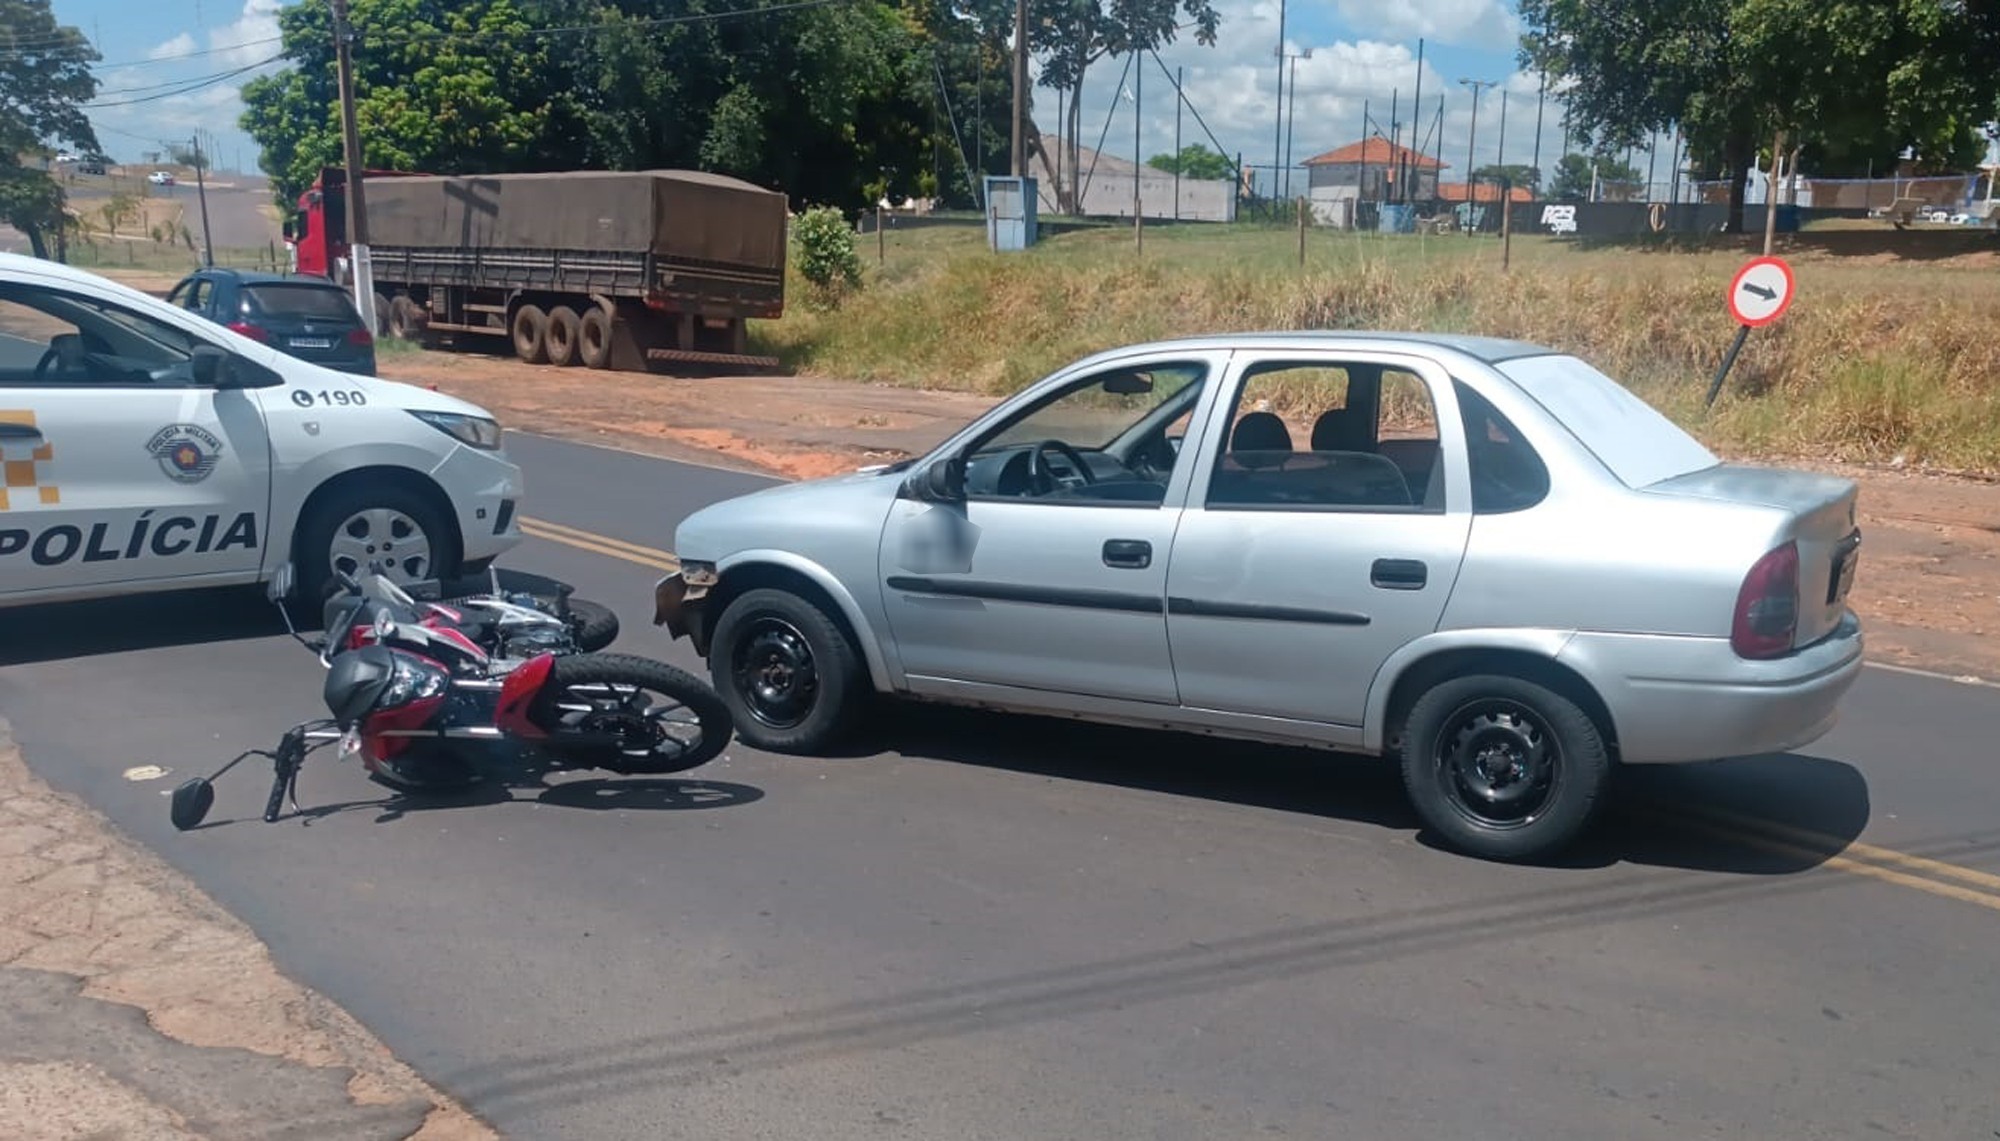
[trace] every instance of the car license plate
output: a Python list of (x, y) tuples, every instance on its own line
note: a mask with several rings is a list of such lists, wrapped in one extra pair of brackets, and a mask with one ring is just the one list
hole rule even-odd
[(289, 340), (290, 346), (294, 348), (315, 349), (330, 349), (332, 343), (330, 339), (324, 338), (304, 338), (294, 337)]
[(1844, 601), (1852, 587), (1858, 563), (1859, 541), (1851, 540), (1839, 546), (1835, 555), (1832, 575), (1830, 581), (1827, 600), (1828, 605), (1836, 605)]

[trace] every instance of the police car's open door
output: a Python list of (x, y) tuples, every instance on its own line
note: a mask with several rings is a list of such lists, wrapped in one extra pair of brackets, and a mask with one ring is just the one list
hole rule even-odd
[(229, 372), (212, 346), (84, 287), (0, 282), (0, 525), (0, 594), (147, 580), (248, 581), (260, 567), (270, 492), (270, 451), (266, 425), (254, 391), (227, 388)]

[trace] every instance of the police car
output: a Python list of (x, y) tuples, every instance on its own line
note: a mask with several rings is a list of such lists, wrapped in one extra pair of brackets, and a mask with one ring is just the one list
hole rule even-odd
[(404, 582), (477, 573), (521, 540), (516, 511), (524, 488), (520, 471), (504, 454), (499, 424), (481, 408), (440, 393), (314, 366), (131, 288), (53, 262), (0, 253), (0, 606), (192, 587), (288, 582), (295, 597), (321, 598), (336, 568), (351, 571), (380, 560), (389, 577)]

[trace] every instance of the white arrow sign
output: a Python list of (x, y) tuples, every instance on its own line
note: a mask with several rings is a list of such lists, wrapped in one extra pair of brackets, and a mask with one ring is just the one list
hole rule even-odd
[(1795, 292), (1795, 281), (1790, 267), (1781, 259), (1774, 257), (1759, 257), (1745, 264), (1732, 281), (1727, 301), (1732, 316), (1744, 327), (1761, 327), (1775, 321), (1789, 306)]

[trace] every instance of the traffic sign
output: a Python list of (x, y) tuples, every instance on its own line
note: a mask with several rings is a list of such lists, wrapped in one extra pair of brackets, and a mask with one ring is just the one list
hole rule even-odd
[(1752, 259), (1739, 270), (1732, 281), (1727, 298), (1731, 314), (1744, 328), (1761, 327), (1776, 321), (1788, 308), (1795, 293), (1795, 280), (1789, 265), (1778, 257), (1767, 256)]

